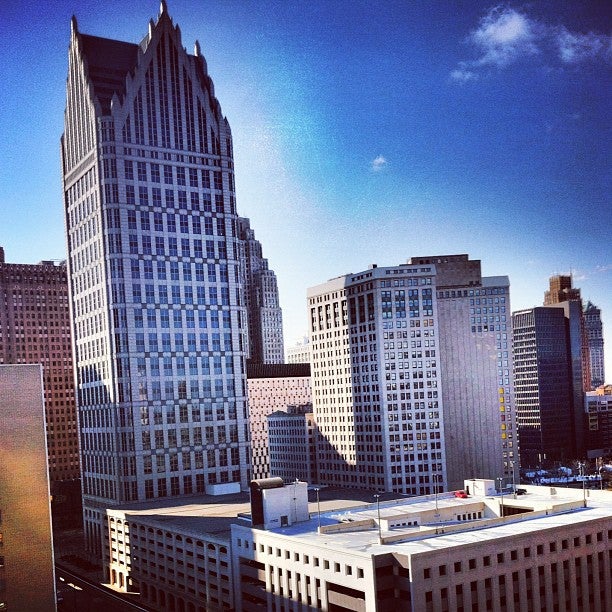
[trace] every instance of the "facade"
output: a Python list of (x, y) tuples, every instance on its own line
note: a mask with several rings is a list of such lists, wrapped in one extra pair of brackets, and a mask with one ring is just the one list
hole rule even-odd
[(312, 402), (310, 372), (309, 364), (251, 364), (247, 367), (247, 384), (249, 407), (249, 423), (251, 446), (251, 457), (252, 479), (261, 479), (276, 475), (270, 473), (270, 461), (268, 435), (268, 415), (280, 410), (287, 411), (289, 407), (311, 406)]
[(451, 490), (461, 487), (465, 474), (476, 474), (493, 479), (501, 477), (511, 481), (518, 473), (518, 451), (516, 438), (512, 373), (512, 327), (509, 280), (507, 276), (482, 277), (480, 260), (470, 260), (466, 254), (440, 257), (412, 257), (408, 263), (436, 265), (437, 310), (439, 325), (438, 357), (441, 373), (448, 486)]
[(584, 317), (586, 330), (587, 334), (590, 360), (590, 376), (591, 374), (590, 389), (596, 389), (605, 383), (605, 368), (604, 351), (603, 328), (601, 317), (601, 310), (589, 301), (584, 308)]
[(572, 279), (571, 275), (556, 275), (549, 278), (549, 289), (545, 291), (544, 298), (544, 306), (572, 300), (581, 300), (580, 290), (572, 286)]
[[(525, 610), (586, 610), (602, 612), (611, 609), (612, 496), (608, 492), (592, 491), (585, 504), (581, 490), (525, 486), (523, 495), (496, 495), (493, 480), (469, 480), (463, 485), (471, 494), (458, 498), (451, 494), (396, 500), (347, 508), (339, 504), (332, 510), (317, 511), (311, 506), (310, 520), (281, 528), (263, 529), (237, 523), (232, 525), (232, 561), (235, 598), (238, 611), (284, 609), (375, 611), (402, 610), (421, 612), (445, 610), (491, 610), (497, 612)], [(289, 498), (293, 494), (290, 487), (284, 487)]]
[(43, 364), (43, 369), (49, 474), (52, 485), (61, 481), (69, 481), (80, 478), (79, 451), (70, 328), (66, 266), (49, 260), (36, 265), (5, 263), (4, 251), (0, 247), (0, 364)]
[(313, 483), (318, 481), (317, 456), (318, 433), (312, 412), (312, 404), (300, 407), (289, 407), (287, 411), (275, 411), (267, 417), (270, 470), (270, 476), (281, 478), (285, 482), (292, 482), (299, 480)]
[(0, 365), (0, 610), (26, 610), (34, 612), (55, 612), (55, 585), (48, 463), (46, 443), (43, 375), (41, 364), (31, 365)]
[(297, 363), (310, 363), (311, 359), (310, 343), (308, 337), (306, 336), (291, 346), (287, 347), (286, 352), (286, 362), (290, 364)]
[(313, 413), (320, 433), (319, 462), (319, 482), (342, 486), (356, 486), (358, 482), (369, 488), (417, 495), (461, 486), (463, 473), (478, 473), (490, 478), (512, 478), (512, 471), (517, 469), (511, 372), (512, 368), (509, 286), (507, 277), (482, 277), (479, 260), (469, 260), (467, 255), (413, 257), (403, 266), (371, 269), (332, 280), (308, 291), (313, 377)]
[(243, 278), (245, 301), (247, 310), (248, 332), (248, 358), (253, 363), (275, 364), (284, 363), (284, 351), (282, 321), (282, 312), (279, 301), (279, 294), (275, 272), (269, 269), (267, 260), (263, 257), (261, 244), (255, 237), (254, 231), (250, 226), (250, 219), (239, 217), (238, 222), (238, 233), (240, 240), (240, 259)]
[(521, 466), (526, 468), (559, 461), (566, 462), (577, 457), (577, 453), (569, 342), (566, 317), (562, 307), (537, 307), (513, 313), (514, 386)]
[(240, 272), (238, 225), (235, 198), (231, 131), (218, 102), (197, 41), (192, 56), (184, 50), (179, 27), (174, 25), (162, 0), (159, 16), (139, 45), (81, 34), (74, 17), (71, 24), (65, 128), (61, 141), (70, 294), (81, 441), (85, 535), (90, 554), (101, 558), (105, 508), (121, 503), (188, 495), (196, 492), (233, 490), (247, 486), (248, 426), (245, 367), (246, 315)]
[(602, 385), (595, 390), (585, 394), (585, 407), (587, 422), (588, 439), (587, 456), (590, 458), (607, 458), (612, 457), (612, 385)]

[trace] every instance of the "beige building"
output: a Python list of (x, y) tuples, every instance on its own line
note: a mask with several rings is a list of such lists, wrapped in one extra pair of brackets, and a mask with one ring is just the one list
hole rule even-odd
[(270, 474), (270, 462), (268, 440), (268, 424), (267, 417), (277, 411), (287, 411), (289, 407), (307, 406), (312, 404), (310, 372), (310, 364), (248, 364), (247, 369), (247, 388), (249, 408), (249, 421), (251, 448), (252, 479), (268, 478)]
[(0, 610), (21, 610), (31, 612), (50, 612), (55, 610), (55, 584), (51, 521), (49, 481), (46, 442), (42, 367), (38, 365), (0, 365)]
[(322, 488), (308, 491), (305, 482), (283, 483), (276, 478), (252, 483), (251, 504), (244, 492), (217, 498), (206, 496), (164, 502), (160, 500), (108, 510), (107, 523), (111, 563), (110, 574), (117, 588), (128, 584), (142, 595), (142, 603), (160, 612), (173, 609), (194, 612), (235, 609), (240, 611), (286, 609), (377, 612), (400, 609), (411, 611), (491, 610), (496, 612), (563, 611), (605, 612), (611, 608), (612, 492), (523, 485), (516, 493), (498, 493), (492, 480), (467, 479), (462, 491), (399, 499), (383, 495), (377, 500), (367, 491)]

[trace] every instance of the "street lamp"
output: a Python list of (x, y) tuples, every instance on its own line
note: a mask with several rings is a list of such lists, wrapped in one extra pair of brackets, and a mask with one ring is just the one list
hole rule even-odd
[(504, 515), (504, 508), (503, 487), (503, 477), (498, 477), (497, 480), (499, 482), (499, 486), (501, 495), (500, 512), (502, 519)]
[(382, 544), (381, 524), (380, 515), (380, 494), (374, 494), (374, 498), (376, 499), (377, 506), (378, 528), (379, 544)]
[(516, 481), (515, 462), (511, 460), (512, 471), (512, 475), (513, 489), (514, 499), (516, 499), (517, 492), (516, 485)]
[(583, 507), (586, 507), (586, 498), (585, 477), (585, 467), (586, 467), (584, 462), (580, 462), (579, 465), (580, 471), (582, 478), (583, 501)]
[(320, 489), (319, 488), (315, 488), (314, 490), (316, 494), (317, 504), (318, 524), (318, 532), (320, 532), (321, 526), (320, 506), (320, 502), (319, 493)]

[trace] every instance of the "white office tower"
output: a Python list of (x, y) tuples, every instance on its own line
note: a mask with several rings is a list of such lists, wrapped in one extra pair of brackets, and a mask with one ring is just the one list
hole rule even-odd
[(421, 495), (437, 490), (462, 488), (465, 474), (485, 474), (488, 479), (504, 478), (511, 483), (513, 469), (518, 470), (513, 407), (510, 304), (508, 277), (481, 277), (480, 262), (465, 255), (413, 257), (404, 265), (382, 268), (374, 266), (365, 272), (339, 277), (308, 291), (312, 349), (313, 412), (320, 434), (319, 482), (348, 486), (358, 485), (382, 490)]
[(90, 553), (98, 556), (105, 508), (121, 503), (178, 496), (197, 492), (218, 493), (247, 487), (248, 427), (243, 345), (245, 314), (238, 266), (237, 229), (231, 131), (218, 102), (197, 41), (193, 56), (184, 51), (179, 28), (173, 23), (162, 0), (159, 16), (139, 45), (80, 34), (74, 17), (71, 26), (65, 129), (61, 140), (71, 308), (81, 442), (85, 532)]
[(428, 494), (446, 488), (445, 430), (439, 368), (437, 356), (439, 337), (434, 266), (407, 265), (395, 267), (373, 267), (367, 271), (340, 277), (308, 290), (312, 360), (313, 410), (320, 435), (318, 457), (319, 481), (324, 484), (366, 488), (412, 494)]

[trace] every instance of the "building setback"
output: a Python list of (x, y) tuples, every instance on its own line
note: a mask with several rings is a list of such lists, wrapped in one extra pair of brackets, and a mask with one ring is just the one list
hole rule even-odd
[[(251, 474), (253, 479), (266, 478), (277, 475), (270, 473), (269, 435), (267, 416), (279, 410), (286, 411), (291, 407), (312, 406), (310, 371), (310, 364), (256, 364), (250, 363), (247, 368), (247, 383), (249, 406), (249, 421), (251, 448)], [(305, 480), (308, 473), (303, 473), (301, 478)]]
[(52, 484), (80, 478), (79, 452), (68, 298), (68, 283), (65, 263), (45, 261), (35, 265), (6, 263), (3, 250), (0, 246), (0, 364), (42, 364), (45, 400), (46, 433), (49, 464), (49, 476)]
[(244, 276), (243, 281), (245, 288), (245, 302), (247, 310), (248, 332), (248, 351), (247, 356), (251, 363), (276, 364), (284, 363), (284, 351), (282, 321), (282, 312), (279, 301), (279, 294), (275, 272), (268, 268), (268, 260), (263, 257), (261, 244), (255, 237), (254, 231), (250, 226), (249, 219), (239, 217), (238, 222), (238, 234), (239, 238), (241, 270)]
[(43, 375), (41, 365), (0, 365), (0, 610), (26, 610), (30, 612), (54, 612), (56, 608), (49, 479), (46, 444)]
[(101, 558), (105, 509), (119, 503), (180, 496), (198, 492), (220, 493), (247, 487), (248, 441), (245, 363), (246, 315), (240, 269), (231, 130), (218, 102), (197, 41), (192, 56), (184, 50), (179, 27), (174, 25), (162, 0), (159, 16), (139, 45), (82, 34), (72, 18), (64, 133), (61, 142), (71, 310), (82, 449), (85, 539), (92, 555)]

